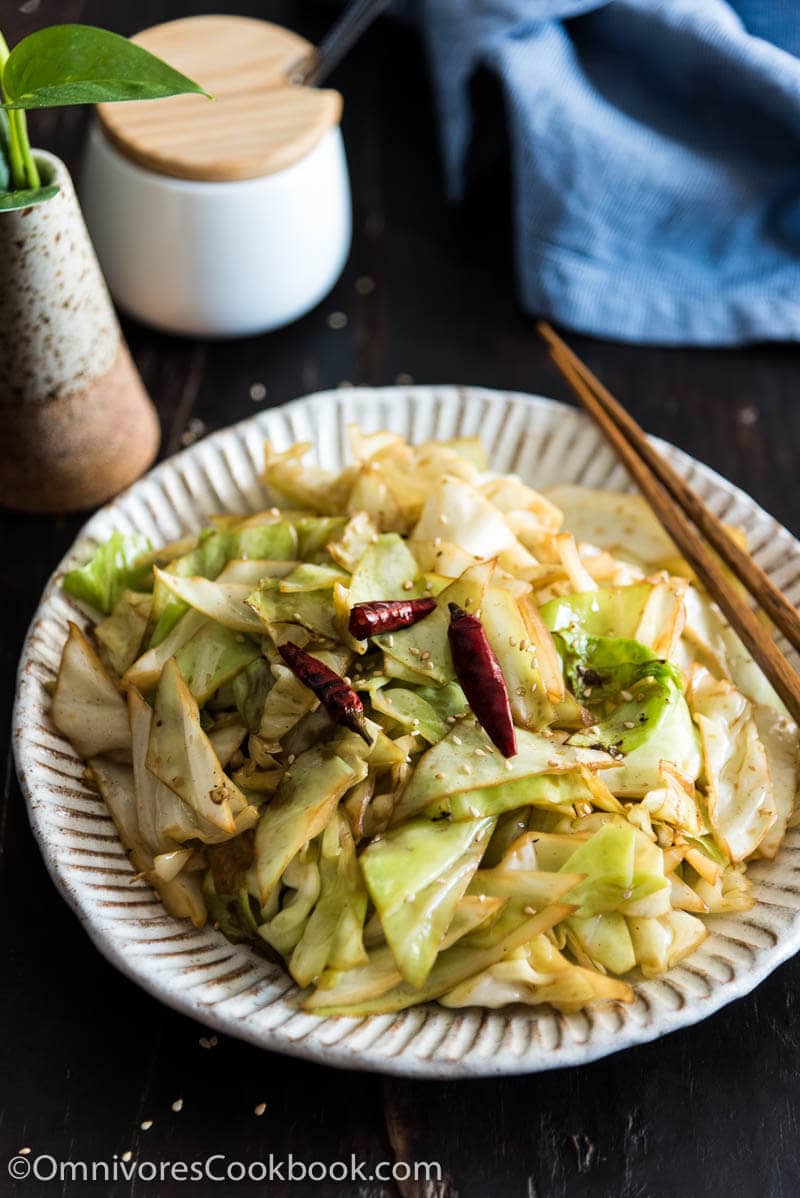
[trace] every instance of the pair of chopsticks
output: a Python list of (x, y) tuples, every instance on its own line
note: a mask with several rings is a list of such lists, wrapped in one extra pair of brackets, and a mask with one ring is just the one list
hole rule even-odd
[(536, 326), (549, 347), (554, 362), (619, 457), (661, 523), (750, 652), (794, 718), (800, 723), (800, 678), (751, 608), (747, 605), (701, 537), (705, 539), (795, 649), (800, 651), (800, 615), (787, 598), (744, 549), (732, 539), (725, 527), (652, 444), (636, 421), (547, 323), (541, 322)]

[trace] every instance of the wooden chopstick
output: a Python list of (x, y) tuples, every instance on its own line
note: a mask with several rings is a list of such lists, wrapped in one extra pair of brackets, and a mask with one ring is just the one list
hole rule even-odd
[(795, 649), (800, 653), (800, 614), (773, 581), (753, 559), (730, 535), (722, 522), (703, 502), (671, 465), (652, 445), (640, 426), (583, 362), (549, 325), (542, 323), (537, 327), (549, 345), (555, 362), (559, 366), (559, 359), (568, 362), (593, 392), (595, 397), (634, 446), (655, 475), (682, 508), (723, 560), (742, 582), (767, 615), (784, 634)]
[[(540, 325), (539, 330), (549, 343), (554, 361), (625, 466), (659, 520), (694, 570), (700, 580), (727, 618), (786, 705), (794, 720), (800, 723), (800, 678), (757, 617), (732, 587), (721, 566), (705, 545), (687, 516), (650, 467), (649, 461), (639, 454), (639, 443), (645, 440), (644, 432), (629, 418), (637, 434), (630, 439), (609, 413), (582, 372), (572, 363), (573, 353), (564, 354), (561, 348), (568, 348), (548, 325)], [(699, 497), (694, 496), (697, 505), (703, 506)], [(760, 596), (756, 591), (753, 596), (760, 602)], [(663, 459), (650, 447), (661, 463)], [(741, 580), (747, 587), (747, 581), (743, 576)]]

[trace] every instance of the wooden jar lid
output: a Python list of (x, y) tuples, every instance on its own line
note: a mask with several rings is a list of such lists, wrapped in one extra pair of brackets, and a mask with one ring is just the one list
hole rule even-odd
[(305, 156), (340, 119), (342, 102), (339, 92), (291, 84), (287, 75), (314, 47), (303, 38), (275, 24), (247, 17), (212, 15), (180, 19), (149, 28), (131, 39), (202, 85), (215, 98), (214, 102), (195, 94), (138, 102), (105, 103), (98, 106), (99, 118), (109, 138), (125, 156), (154, 171), (174, 177), (211, 181), (240, 180), (267, 175), (283, 169)]

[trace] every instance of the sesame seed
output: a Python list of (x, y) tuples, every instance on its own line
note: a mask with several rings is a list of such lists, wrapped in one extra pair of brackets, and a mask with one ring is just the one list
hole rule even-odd
[(449, 524), (449, 519), (443, 512), (439, 517), (439, 522), (445, 526)]
[(509, 636), (508, 641), (509, 647), (514, 648), (516, 647), (517, 643), (517, 642), (514, 638)]
[(532, 916), (536, 914), (536, 909), (530, 906), (524, 906), (523, 909), (523, 913), (529, 916)]
[(259, 1102), (254, 1108), (254, 1114), (259, 1117), (265, 1113), (266, 1109), (266, 1104), (263, 1102)]
[(375, 280), (370, 276), (359, 276), (355, 281), (355, 289), (358, 294), (364, 296), (371, 294), (375, 288)]
[(456, 716), (452, 715), (451, 715), (446, 718), (448, 723), (452, 725), (456, 723)]
[(480, 812), (478, 808), (474, 805), (470, 805), (468, 809), (470, 814), (473, 818), (480, 818)]
[(486, 757), (486, 752), (481, 748), (479, 747), (475, 749), (475, 755), (481, 757)]
[(408, 579), (403, 582), (402, 587), (404, 591), (410, 591), (414, 585), (413, 580)]
[(293, 614), (293, 620), (298, 621), (296, 622), (302, 623), (302, 617), (300, 613), (296, 611)]
[(511, 759), (505, 759), (505, 769), (510, 772), (513, 768), (513, 764)]
[(426, 650), (421, 653), (420, 658), (423, 661), (429, 661), (431, 657), (430, 651)]
[(549, 759), (547, 763), (548, 767), (555, 769), (560, 767), (561, 763), (558, 759)]
[(260, 402), (266, 397), (266, 389), (265, 384), (258, 382), (252, 384), (249, 390), (249, 396), (253, 402)]
[(592, 692), (592, 687), (587, 687), (584, 691), (584, 696), (588, 698), (589, 697), (591, 696)]
[(291, 765), (294, 763), (296, 759), (296, 755), (294, 753), (290, 753), (287, 759), (288, 764)]
[(131, 1160), (133, 1155), (132, 1150), (127, 1150), (122, 1153), (120, 1158), (123, 1162), (127, 1162)]
[(460, 737), (456, 735), (455, 734), (452, 738), (453, 743), (459, 746), (463, 743)]
[(413, 646), (408, 650), (410, 654), (415, 657), (420, 657), (421, 651), (417, 647)]
[(433, 543), (434, 547), (438, 548), (442, 543), (442, 537), (437, 535), (434, 539)]
[(529, 646), (526, 640), (522, 639), (519, 643), (519, 649), (523, 652), (527, 650)]
[(153, 1120), (145, 1120), (139, 1124), (142, 1131), (146, 1131), (150, 1129), (153, 1125)]
[(276, 518), (280, 516), (280, 509), (277, 507), (272, 507), (269, 511), (270, 515)]
[(178, 1098), (171, 1104), (171, 1108), (173, 1112), (178, 1113), (183, 1110), (183, 1098)]
[(379, 539), (377, 533), (373, 533), (370, 537), (370, 543), (373, 544), (377, 544)]
[(23, 1146), (18, 1149), (18, 1155), (26, 1156), (30, 1154), (32, 1150), (29, 1146)]
[(620, 694), (623, 700), (627, 701), (631, 701), (633, 697), (632, 692), (625, 690), (621, 690)]
[(472, 769), (468, 763), (464, 763), (461, 767), (461, 772), (467, 775), (471, 775)]
[(386, 643), (389, 648), (394, 647), (394, 637), (392, 634), (388, 634)]
[(636, 727), (635, 721), (626, 720), (623, 723), (624, 728), (628, 729), (632, 729)]
[(327, 318), (328, 327), (334, 330), (340, 330), (347, 326), (348, 322), (348, 317), (344, 312), (338, 311), (334, 311), (329, 314)]
[(435, 776), (436, 780), (443, 781), (445, 778), (445, 774), (440, 772), (439, 772), (435, 774)]

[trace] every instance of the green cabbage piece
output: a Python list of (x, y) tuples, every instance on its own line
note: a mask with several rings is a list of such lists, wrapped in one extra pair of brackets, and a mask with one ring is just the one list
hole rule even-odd
[(494, 827), (494, 820), (482, 819), (449, 824), (421, 819), (411, 821), (382, 835), (361, 853), (360, 866), (370, 895), (402, 976), (413, 986), (421, 986), (431, 970), (456, 907), (478, 866)]
[(112, 613), (95, 626), (94, 635), (100, 647), (101, 657), (117, 676), (122, 676), (133, 663), (139, 654), (148, 624), (152, 600), (151, 594), (128, 590), (124, 590), (115, 604)]
[(269, 663), (260, 655), (242, 669), (233, 680), (233, 696), (238, 711), (249, 731), (258, 734), (267, 696), (273, 684), (273, 678)]
[(320, 837), (319, 873), (320, 879), (319, 898), (291, 955), (289, 970), (299, 986), (306, 986), (319, 977), (327, 966), (337, 969), (347, 969), (366, 963), (367, 955), (363, 943), (363, 928), (367, 907), (367, 895), (359, 869), (348, 821), (337, 811)]
[(348, 521), (347, 517), (337, 516), (329, 517), (299, 516), (294, 519), (293, 523), (298, 539), (298, 557), (306, 561), (322, 556), (327, 557), (327, 546), (341, 534)]
[[(422, 756), (398, 802), (394, 823), (425, 811), (437, 802), (448, 801), (451, 811), (458, 796), (465, 795), (467, 807), (472, 803), (472, 795), (493, 788), (502, 790), (523, 780), (527, 782), (540, 776), (573, 770), (581, 764), (596, 768), (609, 763), (608, 754), (591, 749), (558, 744), (548, 737), (522, 729), (517, 730), (517, 755), (506, 760), (494, 747), (474, 719), (467, 718), (456, 723), (446, 737)], [(522, 798), (523, 790), (517, 789), (512, 806), (531, 800)]]
[(529, 631), (514, 595), (506, 588), (490, 586), (486, 591), (481, 606), (481, 620), (488, 640), (496, 656), (504, 677), (515, 724), (534, 730), (540, 730), (552, 722), (555, 711), (546, 694), (542, 678), (529, 637)]
[(493, 569), (493, 563), (480, 563), (470, 568), (441, 592), (437, 608), (427, 617), (411, 627), (373, 638), (384, 653), (386, 658), (400, 664), (407, 673), (406, 678), (429, 686), (433, 682), (441, 684), (456, 680), (448, 639), (449, 616), (448, 603), (452, 602), (467, 610), (475, 611), (479, 609)]
[(677, 688), (681, 688), (681, 675), (674, 665), (654, 657), (651, 649), (633, 639), (589, 635), (584, 633), (566, 630), (553, 636), (562, 660), (565, 680), (571, 690), (581, 702), (593, 706), (603, 700), (615, 697), (622, 690), (630, 689), (643, 678), (649, 675), (664, 679), (671, 679)]
[(582, 953), (586, 955), (594, 965), (599, 965), (605, 970), (617, 975), (626, 974), (636, 966), (636, 956), (626, 918), (617, 912), (609, 912), (587, 917), (570, 916), (566, 922), (569, 933), (573, 936)]
[[(369, 542), (353, 573), (348, 594), (348, 600), (351, 607), (358, 603), (401, 598), (412, 598), (422, 594), (424, 583), (418, 576), (419, 568), (416, 560), (404, 539), (396, 533), (386, 533), (377, 536), (377, 540)], [(409, 581), (414, 585), (409, 589), (403, 585)]]
[(430, 744), (435, 744), (445, 736), (450, 729), (446, 719), (440, 716), (433, 707), (415, 690), (394, 686), (378, 688), (371, 688), (371, 705), (373, 710), (383, 714), (398, 722), (403, 728), (417, 733)]
[(233, 679), (245, 668), (261, 656), (259, 646), (251, 639), (219, 624), (208, 622), (196, 632), (190, 640), (178, 650), (175, 658), (181, 673), (197, 703), (201, 706), (222, 686)]
[(587, 841), (579, 845), (558, 872), (585, 874), (585, 880), (572, 890), (567, 898), (578, 906), (577, 915), (583, 917), (614, 910), (633, 896), (635, 863), (636, 831), (631, 824), (614, 822), (605, 825)]
[(263, 623), (267, 631), (274, 637), (277, 624), (295, 624), (324, 639), (339, 640), (339, 633), (336, 623), (329, 589), (282, 593), (281, 580), (268, 578), (245, 600)]
[(68, 572), (63, 579), (63, 587), (69, 594), (106, 614), (111, 613), (123, 591), (127, 589), (143, 590), (150, 574), (150, 567), (137, 565), (138, 559), (151, 548), (150, 541), (140, 533), (127, 536), (116, 530), (106, 542), (98, 546), (87, 563)]
[(551, 600), (540, 608), (540, 614), (545, 625), (551, 632), (582, 632), (591, 636), (626, 638), (634, 638), (652, 588), (652, 583), (642, 583), (623, 587), (600, 588), (594, 591), (568, 595)]
[(340, 799), (350, 787), (367, 775), (364, 762), (350, 763), (337, 755), (335, 741), (328, 745), (318, 745), (300, 754), (287, 772), (275, 798), (263, 811), (256, 830), (256, 858), (255, 867), (261, 903), (266, 903), (292, 858), (327, 825)]
[(568, 905), (555, 904), (533, 915), (527, 914), (519, 903), (508, 899), (496, 917), (465, 936), (439, 954), (423, 985), (418, 988), (405, 981), (378, 995), (351, 1002), (342, 1001), (342, 994), (335, 989), (318, 991), (303, 1006), (320, 1014), (337, 1014), (358, 1017), (371, 1014), (390, 1013), (436, 998), (497, 962), (506, 958), (515, 950), (562, 921), (572, 911)]
[(660, 785), (660, 761), (669, 759), (685, 777), (694, 782), (700, 770), (700, 754), (697, 735), (681, 689), (681, 677), (675, 665), (653, 657), (651, 649), (633, 639), (590, 635), (571, 627), (553, 635), (562, 659), (566, 681), (582, 703), (587, 704), (598, 718), (590, 727), (572, 732), (568, 744), (606, 749), (625, 763), (603, 776), (607, 786), (616, 794), (639, 796)]
[[(200, 577), (215, 580), (230, 559), (293, 560), (297, 553), (297, 533), (290, 523), (274, 522), (235, 529), (205, 530), (201, 533), (196, 546), (188, 553), (171, 562), (165, 571), (182, 577)], [(163, 640), (187, 609), (187, 605), (170, 593), (164, 585), (157, 585), (154, 592), (154, 613), (156, 620), (150, 643), (154, 648)]]
[[(366, 963), (344, 971), (328, 969), (319, 980), (318, 989), (302, 1004), (310, 1011), (323, 1006), (344, 1007), (376, 998), (400, 985), (403, 981), (391, 949), (382, 943), (371, 949)], [(442, 948), (447, 948), (483, 923), (494, 918), (505, 901), (497, 898), (467, 896), (458, 902), (453, 919), (444, 937)]]

